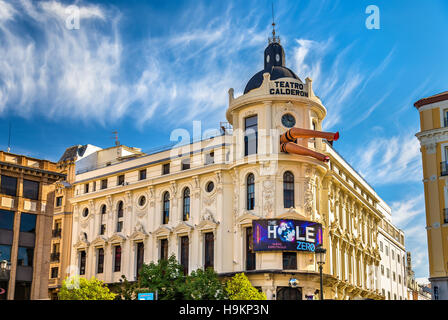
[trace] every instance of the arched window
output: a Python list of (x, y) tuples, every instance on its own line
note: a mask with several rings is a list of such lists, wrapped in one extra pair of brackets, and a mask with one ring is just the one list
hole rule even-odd
[(252, 210), (254, 209), (255, 201), (255, 189), (254, 191), (255, 184), (254, 180), (254, 176), (252, 173), (247, 176), (247, 210)]
[(169, 220), (170, 203), (169, 196), (170, 198), (169, 192), (165, 192), (163, 196), (163, 205), (162, 220), (162, 224), (167, 224)]
[(288, 171), (284, 173), (283, 178), (284, 204), (284, 208), (290, 208), (295, 206), (294, 203), (294, 175), (289, 171)]
[(121, 232), (123, 229), (123, 208), (124, 206), (123, 201), (120, 201), (117, 206), (117, 232)]
[(190, 216), (190, 192), (189, 188), (185, 188), (183, 194), (183, 221), (185, 221), (189, 220)]

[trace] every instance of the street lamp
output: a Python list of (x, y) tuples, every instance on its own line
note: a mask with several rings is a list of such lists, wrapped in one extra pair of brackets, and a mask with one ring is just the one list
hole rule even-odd
[(323, 273), (322, 275), (323, 269), (323, 265), (325, 264), (326, 250), (326, 249), (321, 246), (320, 246), (316, 248), (315, 253), (318, 266), (319, 264), (320, 278), (320, 299), (323, 300), (324, 300), (323, 293)]

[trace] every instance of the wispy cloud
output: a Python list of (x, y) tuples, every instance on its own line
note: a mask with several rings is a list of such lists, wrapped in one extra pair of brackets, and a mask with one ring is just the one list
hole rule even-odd
[(354, 166), (366, 180), (375, 185), (380, 185), (421, 181), (422, 177), (422, 173), (420, 147), (419, 140), (413, 135), (418, 130), (410, 130), (407, 132), (396, 136), (388, 137), (374, 137), (365, 148), (359, 149), (351, 159)]

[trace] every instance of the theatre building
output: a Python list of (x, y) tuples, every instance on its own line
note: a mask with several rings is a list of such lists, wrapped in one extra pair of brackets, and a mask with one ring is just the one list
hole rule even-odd
[[(302, 80), (285, 65), (285, 54), (278, 38), (273, 35), (264, 53), (264, 68), (250, 79), (242, 95), (235, 98), (233, 89), (229, 90), (229, 103), (226, 113), (227, 124), (222, 125), (220, 135), (145, 154), (136, 149), (120, 146), (98, 151), (85, 158), (84, 169), (76, 174), (74, 183), (71, 263), (80, 275), (89, 278), (94, 276), (110, 284), (118, 283), (122, 273), (131, 281), (136, 281), (141, 264), (175, 255), (188, 273), (199, 268), (212, 267), (223, 279), (243, 271), (254, 286), (266, 293), (268, 299), (312, 299), (319, 290), (320, 278), (315, 251), (319, 245), (327, 250), (323, 273), (324, 298), (329, 299), (385, 299), (381, 286), (381, 257), (378, 241), (380, 224), (390, 213), (390, 209), (367, 182), (333, 149), (332, 144), (337, 144), (338, 134), (321, 132), (327, 111), (321, 101), (314, 93), (311, 79)], [(397, 246), (402, 247), (404, 240), (402, 232)], [(290, 279), (297, 279), (292, 287)]]
[(46, 160), (37, 159), (21, 155), (0, 151), (0, 300), (11, 300), (48, 299), (48, 282), (51, 230), (52, 225), (55, 182), (65, 178), (56, 164)]

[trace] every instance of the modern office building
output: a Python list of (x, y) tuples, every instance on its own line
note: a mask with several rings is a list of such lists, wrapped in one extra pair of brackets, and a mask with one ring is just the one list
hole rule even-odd
[(11, 153), (0, 151), (0, 258), (2, 270), (0, 270), (0, 287), (2, 292), (0, 299), (11, 300), (46, 299), (48, 295), (48, 278), (51, 234), (53, 211), (55, 182), (65, 178), (55, 163), (48, 161)]
[(448, 91), (421, 99), (414, 104), (420, 115), (420, 132), (416, 134), (420, 142), (421, 146), (423, 173), (423, 180), (425, 197), (426, 219), (426, 225), (428, 245), (429, 270), (432, 293), (432, 299), (437, 300), (439, 299), (448, 300)]
[[(222, 125), (220, 134), (149, 153), (138, 153), (112, 160), (113, 152), (104, 155), (101, 161), (93, 156), (85, 160), (85, 170), (76, 174), (74, 183), (71, 264), (76, 266), (76, 272), (87, 279), (94, 276), (112, 285), (118, 283), (122, 274), (132, 281), (136, 280), (142, 264), (175, 255), (187, 273), (199, 268), (212, 267), (223, 278), (244, 271), (254, 286), (266, 293), (268, 299), (311, 299), (319, 289), (320, 279), (315, 250), (321, 244), (327, 251), (323, 272), (324, 297), (328, 299), (387, 299), (382, 293), (380, 238), (401, 261), (404, 249), (403, 233), (391, 225), (390, 209), (367, 182), (336, 152), (331, 143), (314, 135), (323, 125), (327, 111), (313, 90), (311, 79), (302, 80), (285, 66), (285, 53), (275, 33), (265, 51), (263, 70), (254, 75), (247, 84), (243, 95), (235, 98), (233, 89), (229, 89), (229, 105), (226, 113), (227, 123)], [(294, 139), (286, 143), (279, 137), (292, 134), (291, 128), (307, 129), (312, 138)], [(405, 297), (398, 285), (389, 283), (390, 299)], [(401, 265), (391, 259), (386, 266), (402, 278)], [(290, 279), (296, 279), (296, 286), (290, 286)], [(330, 138), (337, 135), (325, 133)]]

